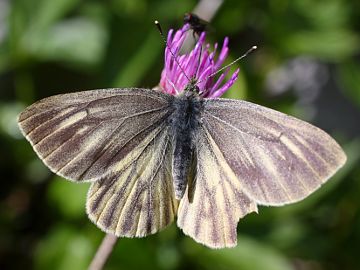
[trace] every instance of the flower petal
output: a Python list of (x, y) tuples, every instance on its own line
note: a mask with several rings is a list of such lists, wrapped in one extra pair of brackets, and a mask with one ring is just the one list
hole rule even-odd
[(213, 51), (210, 50), (210, 45), (205, 43), (206, 33), (202, 32), (193, 49), (188, 53), (180, 54), (181, 48), (186, 38), (189, 33), (190, 25), (186, 24), (178, 31), (169, 30), (167, 37), (167, 45), (165, 49), (165, 65), (161, 75), (160, 85), (163, 92), (175, 95), (184, 90), (191, 80), (195, 80), (199, 89), (199, 95), (205, 98), (214, 98), (220, 96), (231, 87), (237, 78), (239, 70), (235, 71), (230, 80), (223, 84), (224, 79), (230, 70), (227, 69), (216, 79), (211, 75), (217, 72), (225, 60), (229, 52), (228, 44), (230, 40), (226, 37), (224, 40), (218, 57), (216, 57), (216, 52), (219, 45), (215, 43)]

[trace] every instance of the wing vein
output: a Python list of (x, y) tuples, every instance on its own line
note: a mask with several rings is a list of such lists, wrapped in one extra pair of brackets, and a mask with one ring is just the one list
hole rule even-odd
[(205, 113), (209, 116), (217, 120), (233, 129), (237, 131), (241, 134), (245, 134), (253, 137), (257, 139), (262, 141), (273, 142), (279, 142), (279, 138), (277, 137), (271, 138), (267, 138), (261, 137), (258, 135), (252, 133), (248, 131), (242, 130), (239, 129), (230, 123), (216, 116), (209, 113)]

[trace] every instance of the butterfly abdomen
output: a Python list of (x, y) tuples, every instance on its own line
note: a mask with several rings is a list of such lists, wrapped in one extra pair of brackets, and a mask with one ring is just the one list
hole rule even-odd
[(183, 96), (175, 99), (173, 105), (175, 110), (169, 120), (169, 124), (171, 128), (171, 132), (173, 143), (173, 149), (172, 172), (175, 195), (176, 199), (181, 199), (185, 193), (187, 182), (187, 177), (189, 173), (194, 149), (194, 136), (199, 125), (201, 110), (201, 99), (192, 96), (190, 97)]

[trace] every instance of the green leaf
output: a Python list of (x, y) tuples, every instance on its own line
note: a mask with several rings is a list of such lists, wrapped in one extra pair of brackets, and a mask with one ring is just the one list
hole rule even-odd
[(349, 20), (350, 15), (350, 11), (349, 6), (344, 4), (343, 0), (330, 0), (324, 1), (302, 0), (297, 0), (293, 2), (297, 8), (297, 11), (307, 18), (310, 23), (319, 29), (329, 29), (334, 30), (334, 28), (341, 28), (346, 27)]
[(17, 122), (17, 117), (19, 114), (24, 108), (24, 107), (21, 103), (17, 102), (14, 102), (10, 103), (0, 103), (0, 131), (4, 131), (7, 135), (17, 139), (23, 138), (23, 137), (19, 129)]
[(191, 256), (204, 269), (215, 269), (220, 270), (231, 269), (254, 270), (288, 270), (293, 269), (288, 260), (278, 251), (272, 247), (245, 236), (238, 236), (238, 243), (237, 247), (218, 250), (212, 250), (195, 243), (191, 240), (185, 242), (186, 246), (184, 248), (190, 257)]
[(345, 87), (342, 87), (342, 89), (345, 93), (353, 102), (357, 104), (358, 107), (360, 107), (360, 65), (353, 61), (349, 61), (349, 62), (344, 63), (339, 66), (339, 70), (340, 80)]
[(34, 39), (41, 43), (47, 40), (41, 39), (49, 30), (52, 26), (69, 12), (78, 4), (79, 0), (54, 0), (50, 1), (44, 0), (39, 1), (35, 0), (20, 0), (16, 1), (12, 1), (11, 11), (9, 19), (9, 49), (15, 61), (23, 61), (28, 59), (28, 52), (29, 40)]
[(291, 35), (282, 42), (285, 50), (290, 54), (295, 55), (304, 54), (309, 55), (323, 59), (336, 62), (348, 57), (359, 51), (359, 39), (353, 32), (346, 30), (333, 30), (331, 31), (323, 31), (313, 32), (309, 31), (297, 32)]
[(101, 23), (86, 18), (78, 17), (79, 18), (65, 20), (49, 28), (46, 32), (32, 33), (32, 35), (28, 35), (24, 41), (27, 45), (27, 48), (30, 53), (41, 59), (48, 60), (59, 60), (77, 64), (88, 65), (92, 65), (96, 64), (102, 60), (104, 54), (108, 39), (107, 31)]
[(80, 232), (71, 228), (61, 225), (52, 229), (48, 235), (40, 241), (35, 250), (34, 258), (35, 264), (35, 269), (43, 270), (47, 269), (60, 270), (76, 269), (79, 270), (87, 268), (95, 250), (95, 248), (90, 240)]
[(55, 176), (49, 187), (48, 194), (49, 200), (54, 203), (57, 208), (66, 216), (70, 218), (75, 218), (84, 217), (85, 213), (86, 194), (89, 187), (89, 183), (76, 183), (68, 181), (64, 179), (59, 176)]
[(50, 0), (52, 1), (45, 0), (41, 0), (36, 3), (37, 7), (36, 11), (33, 15), (31, 27), (31, 31), (41, 31), (42, 29), (46, 29), (51, 26), (66, 15), (69, 12), (81, 1), (79, 0)]
[[(148, 72), (150, 68), (155, 62), (159, 56), (160, 53), (159, 48), (159, 42), (161, 42), (159, 35), (156, 31), (151, 31), (148, 35), (144, 40), (140, 47), (136, 52), (136, 53), (119, 72), (114, 81), (113, 86), (116, 87), (122, 87), (126, 86), (137, 85), (141, 78)], [(160, 79), (160, 73), (159, 76)]]

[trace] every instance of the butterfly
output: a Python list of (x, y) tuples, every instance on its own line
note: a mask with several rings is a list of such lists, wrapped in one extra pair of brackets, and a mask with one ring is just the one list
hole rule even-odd
[(257, 205), (278, 206), (299, 201), (313, 192), (331, 177), (346, 161), (346, 156), (338, 143), (326, 133), (313, 125), (271, 109), (245, 101), (220, 98), (205, 99), (200, 96), (196, 82), (190, 81), (181, 93), (173, 95), (150, 89), (128, 88), (101, 89), (57, 95), (43, 99), (26, 108), (18, 117), (20, 129), (43, 162), (55, 173), (74, 182), (92, 182), (87, 197), (86, 210), (90, 220), (105, 232), (126, 237), (142, 237), (160, 231), (177, 219), (177, 224), (186, 235), (211, 248), (234, 247), (237, 241), (237, 224), (239, 219), (252, 212), (257, 212)]

